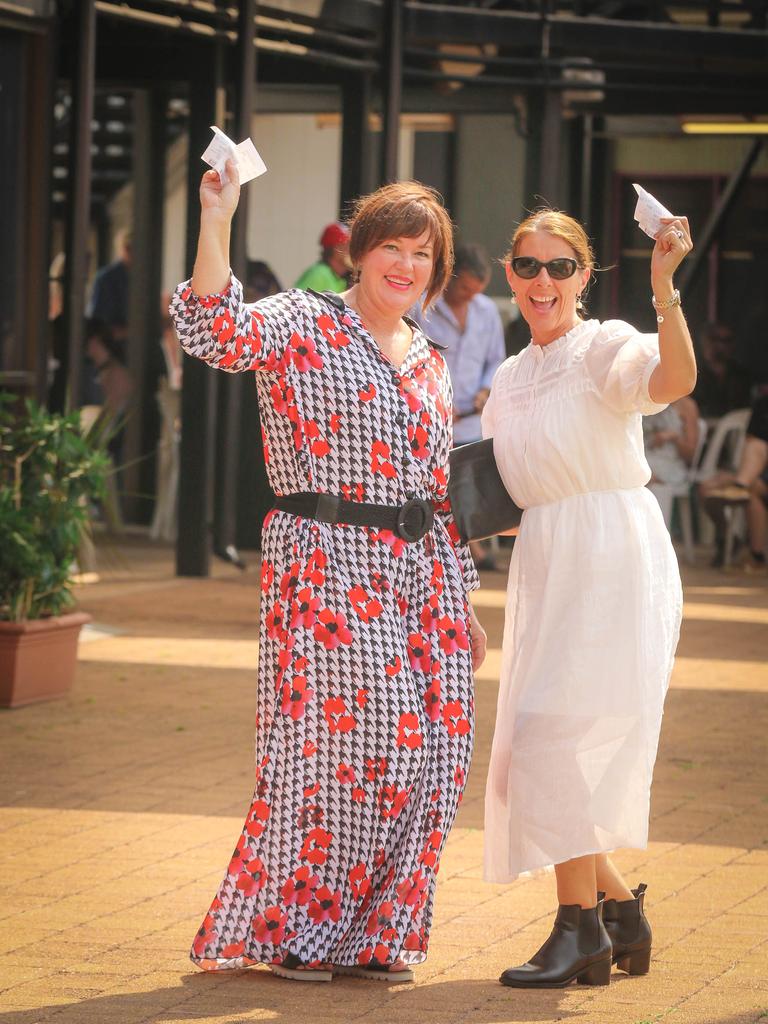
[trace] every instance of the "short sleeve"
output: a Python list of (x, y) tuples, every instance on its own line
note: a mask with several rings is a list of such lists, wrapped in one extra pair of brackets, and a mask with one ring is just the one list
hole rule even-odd
[(598, 392), (606, 403), (617, 412), (651, 415), (666, 408), (666, 403), (658, 404), (651, 399), (648, 391), (651, 375), (660, 362), (657, 334), (642, 334), (630, 325), (621, 321), (607, 321), (601, 325), (584, 356), (586, 369)]
[(244, 302), (241, 284), (234, 275), (230, 275), (230, 284), (220, 293), (204, 296), (195, 295), (189, 281), (177, 285), (169, 308), (181, 346), (190, 355), (201, 359), (216, 368), (230, 372), (238, 372), (276, 369), (293, 333), (302, 330), (303, 306), (299, 297), (306, 294), (295, 290), (279, 293), (251, 304)]

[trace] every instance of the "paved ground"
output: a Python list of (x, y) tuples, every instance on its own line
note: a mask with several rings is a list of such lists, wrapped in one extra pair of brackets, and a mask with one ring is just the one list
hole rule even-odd
[(610, 988), (528, 993), (505, 989), (495, 982), (502, 968), (527, 959), (547, 934), (555, 903), (551, 878), (526, 879), (505, 887), (482, 882), (482, 795), (494, 712), (503, 605), (503, 575), (487, 573), (476, 606), (490, 634), (491, 653), (477, 681), (478, 743), (467, 794), (443, 861), (429, 959), (418, 969), (416, 985), (396, 988), (342, 978), (325, 987), (278, 980), (261, 968), (217, 976), (198, 974), (186, 959), (190, 942), (221, 876), (251, 797), (257, 573), (217, 566), (213, 580), (176, 580), (170, 552), (133, 539), (100, 550), (101, 583), (79, 588), (80, 605), (93, 614), (96, 627), (81, 645), (77, 684), (68, 700), (0, 713), (0, 885), (5, 890), (0, 947), (0, 1021), (4, 1024), (90, 1024), (273, 1021), (283, 1024), (422, 1024), (578, 1021), (588, 1024), (738, 1024), (768, 1020), (768, 776), (766, 772), (768, 581), (696, 569), (686, 572), (686, 623), (667, 708), (654, 790), (650, 847), (618, 857), (631, 880), (649, 882), (648, 906), (655, 933), (653, 972), (643, 979), (614, 974)]

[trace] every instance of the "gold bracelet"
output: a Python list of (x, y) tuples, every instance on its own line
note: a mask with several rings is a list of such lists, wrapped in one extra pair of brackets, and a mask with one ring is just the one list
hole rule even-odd
[(672, 296), (666, 300), (657, 300), (654, 294), (652, 296), (651, 301), (654, 308), (658, 314), (656, 318), (659, 324), (664, 323), (664, 317), (660, 311), (669, 309), (681, 305), (681, 297), (679, 289), (674, 289)]

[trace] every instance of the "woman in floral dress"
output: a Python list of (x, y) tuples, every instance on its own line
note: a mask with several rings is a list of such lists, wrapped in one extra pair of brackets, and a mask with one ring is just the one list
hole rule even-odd
[[(403, 314), (425, 291), (429, 301), (441, 292), (452, 267), (451, 223), (436, 193), (414, 182), (388, 185), (360, 201), (352, 227), (350, 251), (358, 282), (340, 297), (291, 289), (248, 306), (228, 264), (230, 222), (239, 198), (236, 169), (229, 164), (227, 185), (211, 170), (203, 176), (201, 232), (193, 278), (176, 289), (171, 309), (185, 351), (229, 372), (256, 371), (267, 469), (279, 503), (266, 519), (263, 537), (255, 795), (224, 879), (192, 946), (192, 960), (208, 971), (266, 962), (280, 976), (328, 982), (336, 972), (403, 982), (426, 956), (438, 862), (462, 794), (473, 742), (472, 671), (484, 657), (485, 637), (466, 596), (478, 583), (471, 556), (458, 542), (446, 496), (452, 400), (446, 365), (437, 349)], [(369, 525), (371, 507), (399, 510), (400, 525)], [(341, 497), (345, 502), (335, 519), (317, 495)]]

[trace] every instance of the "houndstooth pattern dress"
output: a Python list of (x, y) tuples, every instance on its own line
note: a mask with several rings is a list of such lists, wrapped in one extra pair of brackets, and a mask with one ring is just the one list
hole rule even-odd
[(444, 360), (415, 325), (412, 345), (399, 369), (386, 359), (353, 309), (326, 296), (291, 289), (247, 306), (235, 277), (223, 294), (197, 298), (188, 283), (178, 286), (171, 307), (181, 344), (188, 353), (229, 372), (255, 371), (268, 473), (275, 493), (328, 492), (353, 500), (398, 505), (412, 497), (431, 499), (436, 509), (435, 526), (422, 540), (408, 545), (390, 531), (321, 522), (274, 510), (267, 516), (263, 536), (256, 744), (256, 785), (253, 800), (224, 879), (194, 941), (191, 956), (200, 967), (211, 970), (280, 961), (290, 952), (306, 963), (326, 961), (341, 965), (421, 961), (426, 957), (439, 857), (458, 808), (471, 756), (474, 716), (467, 594), (478, 582), (469, 551), (458, 543), (446, 496), (452, 396)]

